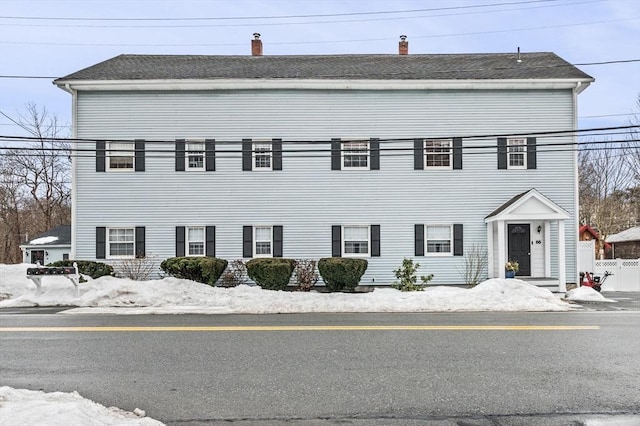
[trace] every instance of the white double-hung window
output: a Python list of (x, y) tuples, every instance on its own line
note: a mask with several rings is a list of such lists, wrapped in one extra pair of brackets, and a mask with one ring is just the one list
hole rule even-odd
[(187, 239), (187, 244), (188, 256), (205, 256), (205, 227), (188, 227), (186, 235)]
[(253, 158), (253, 170), (266, 170), (264, 171), (272, 170), (272, 143), (253, 143), (252, 148), (253, 146), (252, 160)]
[(369, 226), (357, 225), (352, 225), (350, 226), (343, 226), (343, 253), (345, 257), (368, 257), (370, 254), (370, 230)]
[(511, 138), (507, 140), (508, 168), (513, 169), (527, 169), (527, 147), (525, 138)]
[(448, 225), (427, 225), (425, 228), (426, 251), (427, 255), (451, 255), (453, 252), (453, 243), (452, 226)]
[(134, 168), (134, 154), (135, 146), (133, 142), (108, 142), (108, 169), (112, 171), (132, 171)]
[(273, 246), (273, 231), (271, 226), (254, 226), (254, 253), (255, 257), (273, 257), (273, 252), (272, 250)]
[(452, 169), (452, 139), (436, 139), (434, 140), (428, 139), (424, 141), (425, 155), (425, 168), (439, 168)]
[(108, 250), (107, 254), (109, 258), (133, 258), (134, 256), (135, 239), (134, 228), (108, 228), (108, 240), (107, 242)]
[(342, 169), (348, 170), (351, 169), (369, 170), (369, 162), (370, 148), (368, 142), (360, 141), (354, 141), (350, 142), (342, 142)]
[(204, 155), (205, 147), (204, 142), (188, 142), (185, 144), (186, 158), (186, 170), (205, 170), (205, 159)]

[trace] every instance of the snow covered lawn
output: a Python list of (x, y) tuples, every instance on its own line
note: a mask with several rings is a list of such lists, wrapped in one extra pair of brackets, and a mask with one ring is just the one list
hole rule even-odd
[(212, 287), (191, 281), (172, 278), (158, 280), (142, 281), (104, 277), (80, 284), (80, 296), (76, 297), (73, 285), (64, 277), (48, 276), (43, 279), (41, 294), (37, 294), (35, 285), (25, 277), (28, 264), (14, 265), (0, 265), (0, 307), (59, 306), (75, 306), (79, 308), (64, 311), (65, 314), (84, 313), (161, 314), (219, 314), (244, 313), (249, 314), (341, 312), (444, 312), (467, 311), (569, 311), (576, 305), (571, 305), (549, 291), (516, 279), (490, 279), (471, 289), (441, 286), (428, 286), (424, 292), (401, 292), (395, 289), (383, 288), (367, 293), (331, 293), (275, 291), (263, 290), (259, 287), (243, 285), (235, 288)]

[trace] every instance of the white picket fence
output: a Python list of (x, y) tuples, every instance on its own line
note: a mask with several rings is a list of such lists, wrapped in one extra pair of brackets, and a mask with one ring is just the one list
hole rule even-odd
[(595, 266), (594, 273), (602, 277), (606, 271), (612, 272), (614, 275), (608, 277), (602, 287), (602, 291), (627, 291), (640, 292), (640, 259), (608, 259), (604, 260), (595, 260)]

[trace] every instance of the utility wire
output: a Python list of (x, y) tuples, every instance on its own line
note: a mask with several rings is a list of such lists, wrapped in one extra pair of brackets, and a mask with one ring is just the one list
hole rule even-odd
[(527, 0), (527, 1), (495, 3), (459, 6), (419, 9), (397, 10), (385, 11), (320, 14), (290, 15), (226, 17), (191, 17), (179, 18), (175, 17), (169, 18), (101, 18), (79, 17), (47, 17), (25, 16), (0, 16), (0, 19), (33, 20), (66, 20), (89, 21), (184, 21), (207, 20), (244, 20), (267, 19), (280, 19), (301, 18), (324, 17), (356, 16), (369, 15), (392, 14), (412, 13), (432, 11), (453, 10), (515, 5), (521, 4), (542, 3), (554, 2), (556, 0)]
[[(331, 158), (331, 150), (326, 148), (321, 150), (282, 150), (282, 158)], [(94, 149), (56, 149), (49, 156), (57, 155), (70, 158), (87, 158), (96, 159)], [(414, 147), (408, 148), (380, 148), (380, 158), (395, 157), (414, 157)], [(580, 147), (578, 143), (573, 146), (556, 149), (537, 149), (536, 154), (566, 152), (602, 151), (603, 147)], [(175, 159), (175, 151), (152, 150), (145, 152), (145, 159)], [(215, 150), (216, 158), (235, 159), (240, 159), (244, 153), (240, 150)], [(490, 155), (496, 156), (496, 146), (492, 146), (493, 150), (485, 150), (465, 153), (465, 156)], [(640, 139), (633, 140), (603, 141), (596, 142), (599, 144), (622, 143), (632, 142), (640, 144)], [(0, 157), (12, 157), (19, 148), (8, 148), (10, 152), (0, 152)], [(611, 151), (623, 151), (630, 148), (626, 146), (609, 146), (604, 150)], [(32, 154), (20, 152), (19, 157), (43, 157), (43, 154)], [(106, 150), (110, 152), (127, 153), (133, 159), (133, 150)], [(513, 152), (504, 151), (505, 154), (522, 154), (527, 151)], [(349, 155), (364, 155), (367, 153), (349, 152)], [(449, 154), (449, 152), (443, 153), (435, 152), (428, 154), (439, 155)], [(266, 154), (263, 150), (260, 154)]]
[[(599, 127), (583, 129), (553, 130), (518, 133), (503, 133), (491, 134), (469, 135), (454, 135), (426, 137), (388, 138), (378, 138), (379, 141), (412, 141), (416, 139), (450, 139), (454, 137), (459, 137), (463, 139), (477, 139), (503, 137), (533, 136), (576, 135), (587, 132), (595, 132), (612, 130), (635, 129), (640, 128), (640, 125), (625, 125), (621, 126)], [(0, 135), (0, 139), (15, 140), (21, 140), (26, 141), (31, 140), (40, 141), (44, 139), (49, 141), (74, 142), (94, 142), (98, 141), (111, 142), (134, 142), (140, 139), (113, 139), (91, 138), (65, 138), (53, 137), (45, 138), (21, 136), (4, 135)], [(331, 139), (325, 139), (321, 140), (291, 141), (281, 141), (284, 143), (330, 143)], [(162, 140), (145, 139), (144, 142), (157, 143), (175, 143), (175, 140)], [(216, 143), (225, 143), (236, 144), (243, 142), (239, 140), (229, 141), (224, 141), (216, 140)], [(367, 138), (365, 139), (343, 139), (342, 142), (349, 141), (361, 141), (365, 142), (371, 140)]]
[[(31, 24), (15, 23), (3, 24), (7, 26), (36, 27), (80, 28), (217, 28), (232, 27), (236, 28), (241, 27), (263, 27), (287, 25), (334, 24), (365, 22), (398, 20), (455, 16), (479, 14), (497, 13), (554, 7), (566, 7), (595, 2), (600, 0), (588, 0), (569, 3), (558, 3), (540, 6), (521, 7), (492, 10), (446, 13), (404, 16), (357, 19), (325, 20), (307, 20), (300, 22), (264, 23), (266, 22), (222, 24), (194, 24), (192, 20), (188, 25), (135, 25), (127, 24), (129, 25), (63, 24)], [(180, 20), (178, 17), (174, 20)]]

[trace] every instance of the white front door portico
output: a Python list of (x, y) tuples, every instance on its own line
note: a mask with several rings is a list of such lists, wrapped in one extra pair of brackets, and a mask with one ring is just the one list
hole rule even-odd
[[(566, 266), (565, 221), (571, 217), (567, 212), (535, 189), (514, 196), (500, 206), (486, 217), (488, 250), (488, 270), (489, 278), (505, 278), (505, 262), (516, 261), (521, 265), (518, 275), (524, 279), (531, 278), (543, 279), (547, 282), (551, 281), (558, 286), (558, 291), (562, 292), (566, 291)], [(552, 248), (554, 254), (553, 259), (557, 262), (552, 264)]]

